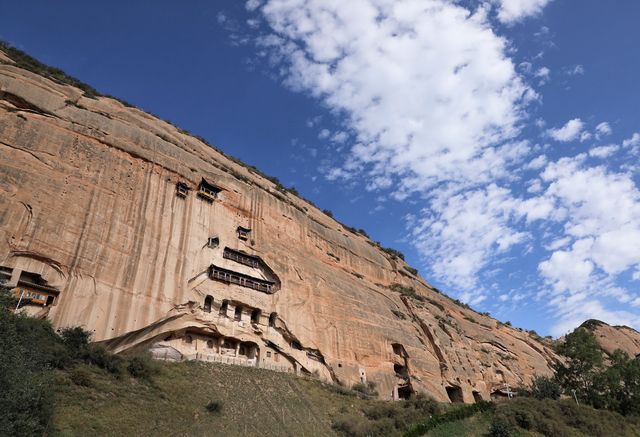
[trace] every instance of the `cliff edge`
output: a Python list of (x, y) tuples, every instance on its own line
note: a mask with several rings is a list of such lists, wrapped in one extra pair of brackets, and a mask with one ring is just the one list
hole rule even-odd
[(400, 398), (424, 391), (440, 401), (463, 402), (488, 399), (506, 385), (527, 384), (534, 375), (551, 374), (550, 364), (557, 359), (548, 341), (502, 324), (440, 294), (391, 251), (385, 251), (363, 235), (350, 230), (257, 172), (154, 116), (33, 68), (8, 51), (0, 52), (0, 273), (28, 299), (28, 310), (35, 316), (49, 318), (56, 328), (81, 325), (115, 351), (148, 347), (158, 358), (218, 361), (307, 374), (345, 385), (374, 380), (380, 398)]

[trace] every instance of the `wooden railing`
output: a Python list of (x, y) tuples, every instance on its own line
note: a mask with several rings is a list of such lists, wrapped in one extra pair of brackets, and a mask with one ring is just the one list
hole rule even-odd
[(236, 284), (245, 287), (254, 289), (261, 292), (270, 293), (274, 292), (274, 283), (239, 273), (217, 267), (218, 266), (211, 265), (209, 275), (211, 279), (233, 284)]

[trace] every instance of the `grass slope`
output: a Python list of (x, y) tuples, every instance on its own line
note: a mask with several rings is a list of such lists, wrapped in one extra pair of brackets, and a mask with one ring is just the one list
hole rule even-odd
[(440, 425), (427, 433), (426, 435), (430, 437), (468, 437), (483, 436), (488, 433), (493, 415), (492, 412), (483, 412), (466, 419)]
[[(126, 377), (117, 378), (94, 366), (86, 366), (91, 372), (91, 382), (89, 387), (74, 384), (68, 372), (55, 373), (55, 412), (53, 422), (54, 435), (69, 436), (104, 435), (176, 435), (214, 435), (237, 436), (252, 434), (269, 436), (274, 435), (306, 436), (335, 435), (331, 427), (332, 417), (342, 412), (356, 411), (370, 404), (378, 402), (338, 394), (334, 389), (316, 381), (297, 378), (290, 375), (258, 369), (205, 363), (188, 362), (162, 365), (160, 373), (149, 383)], [(212, 401), (223, 404), (220, 413), (210, 413), (205, 407)]]

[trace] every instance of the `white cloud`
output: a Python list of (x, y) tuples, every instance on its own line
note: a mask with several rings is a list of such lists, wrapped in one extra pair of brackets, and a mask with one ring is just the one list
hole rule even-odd
[(534, 76), (539, 79), (540, 79), (540, 83), (541, 85), (549, 81), (550, 75), (550, 69), (546, 67), (540, 67), (536, 72)]
[(432, 269), (437, 278), (459, 286), (466, 290), (470, 290), (477, 286), (477, 273), (486, 266), (490, 259), (488, 253), (503, 253), (516, 244), (524, 240), (526, 234), (512, 230), (510, 223), (516, 216), (517, 202), (513, 200), (510, 191), (490, 184), (487, 188), (459, 194), (451, 197), (445, 194), (435, 200), (434, 210), (441, 211), (437, 214), (424, 210), (425, 216), (414, 223), (413, 233), (418, 249), (430, 259)]
[[(573, 158), (564, 158), (548, 166), (542, 174), (543, 180), (550, 184), (543, 196), (554, 202), (556, 211), (564, 211), (562, 245), (547, 248), (552, 251), (550, 257), (539, 264), (540, 273), (559, 295), (557, 306), (571, 308), (567, 301), (570, 296), (575, 301), (575, 296), (590, 296), (594, 305), (599, 305), (600, 297), (613, 297), (622, 302), (627, 302), (631, 299), (626, 291), (613, 285), (621, 273), (640, 269), (640, 217), (640, 192), (630, 174), (612, 172), (603, 166), (587, 167), (584, 154)], [(638, 318), (629, 318), (629, 314), (606, 312), (602, 312), (612, 320), (632, 321), (637, 327)], [(569, 326), (566, 319), (578, 314), (583, 317), (583, 312), (561, 314), (563, 326)], [(574, 241), (570, 249), (560, 249), (567, 243), (567, 239)]]
[(260, 7), (262, 3), (262, 1), (260, 0), (247, 0), (245, 6), (248, 11), (253, 11)]
[(320, 139), (324, 139), (328, 138), (331, 134), (331, 132), (327, 129), (323, 129), (319, 132), (318, 137)]
[(317, 115), (319, 116), (316, 116), (306, 120), (306, 126), (310, 128), (312, 128), (319, 125), (322, 121), (323, 116)]
[(537, 170), (543, 168), (547, 163), (547, 157), (544, 155), (540, 155), (534, 159), (529, 162), (526, 167), (528, 169)]
[(560, 317), (560, 322), (554, 325), (552, 329), (552, 335), (559, 336), (566, 334), (578, 326), (587, 319), (596, 319), (612, 325), (640, 326), (640, 317), (636, 314), (626, 311), (614, 311), (606, 309), (599, 300), (589, 299), (584, 296), (580, 296), (581, 299), (566, 301), (567, 305), (558, 305), (558, 314)]
[(333, 133), (335, 134), (331, 137), (331, 141), (335, 143), (342, 144), (346, 142), (348, 138), (348, 134), (344, 131), (340, 131), (340, 132)]
[(558, 249), (562, 248), (566, 246), (571, 242), (571, 238), (567, 237), (557, 239), (552, 242), (548, 245), (545, 246), (545, 249), (549, 251), (554, 251)]
[[(588, 313), (636, 323), (629, 313), (608, 311), (599, 300), (603, 296), (629, 300), (630, 296), (612, 286), (611, 281), (622, 272), (640, 271), (640, 262), (632, 249), (618, 247), (626, 236), (635, 244), (640, 221), (638, 193), (631, 176), (587, 165), (616, 151), (605, 146), (574, 157), (548, 163), (549, 145), (533, 145), (518, 138), (530, 104), (539, 97), (521, 74), (533, 81), (532, 64), (521, 64), (517, 70), (510, 56), (514, 46), (492, 29), (491, 11), (485, 5), (473, 10), (463, 7), (463, 2), (444, 0), (266, 0), (257, 11), (273, 32), (260, 37), (258, 45), (269, 53), (286, 85), (319, 100), (345, 124), (336, 132), (320, 133), (335, 150), (349, 147), (349, 156), (335, 155), (337, 160), (321, 164), (328, 180), (364, 180), (361, 186), (369, 190), (393, 190), (386, 198), (400, 200), (420, 198), (422, 209), (410, 218), (413, 244), (428, 263), (429, 276), (444, 282), (467, 301), (480, 302), (489, 296), (481, 277), (500, 260), (529, 252), (531, 246), (546, 244), (547, 255), (538, 264), (540, 277), (550, 286), (552, 303), (560, 319), (557, 332)], [(500, 21), (510, 24), (540, 11), (547, 1), (524, 0), (495, 2)], [(578, 117), (546, 133), (558, 142), (592, 139)], [(624, 147), (639, 147), (639, 134), (624, 142)], [(601, 124), (594, 131), (607, 136), (611, 126)], [(544, 229), (543, 239), (534, 234), (538, 225)], [(538, 69), (539, 78), (549, 77), (550, 72)], [(539, 172), (543, 173), (536, 177), (522, 170)], [(543, 119), (535, 123), (544, 130)], [(581, 311), (577, 306), (589, 302)]]
[(569, 68), (565, 69), (566, 74), (572, 76), (580, 75), (584, 75), (585, 71), (584, 66), (579, 64)]
[(445, 180), (468, 184), (491, 181), (497, 173), (504, 172), (504, 165), (526, 155), (526, 145), (499, 147), (499, 143), (516, 135), (524, 113), (524, 106), (536, 95), (517, 74), (512, 61), (507, 55), (508, 42), (493, 31), (482, 7), (473, 13), (459, 5), (443, 0), (414, 1), (362, 0), (331, 2), (316, 0), (270, 0), (260, 9), (275, 33), (261, 39), (261, 44), (279, 56), (284, 66), (285, 84), (321, 99), (333, 112), (341, 112), (359, 142), (352, 149), (352, 158), (362, 163), (372, 176), (403, 174), (397, 197), (405, 197), (408, 192), (425, 190)]
[(498, 4), (498, 17), (500, 21), (506, 24), (512, 24), (530, 16), (534, 16), (540, 14), (544, 8), (549, 2), (551, 0), (494, 0), (494, 2)]
[(527, 192), (534, 194), (537, 193), (541, 192), (543, 189), (541, 182), (539, 179), (536, 179), (532, 180), (528, 183)]
[(607, 122), (601, 122), (601, 123), (597, 125), (595, 129), (596, 133), (596, 135), (598, 138), (612, 134), (612, 130), (609, 123)]
[(557, 141), (562, 142), (567, 142), (575, 140), (579, 136), (583, 129), (584, 123), (578, 118), (570, 120), (563, 126), (559, 128), (552, 128), (547, 131), (548, 135)]
[(606, 146), (601, 146), (590, 149), (588, 154), (592, 157), (603, 158), (610, 156), (619, 150), (619, 146), (615, 145), (608, 145)]
[(635, 147), (640, 146), (640, 133), (634, 133), (631, 138), (627, 139), (623, 141), (623, 147)]
[(591, 277), (594, 266), (593, 262), (585, 258), (585, 254), (590, 248), (593, 243), (591, 239), (584, 239), (576, 242), (570, 251), (560, 250), (555, 251), (549, 259), (540, 263), (539, 267), (542, 275), (548, 279), (556, 291), (561, 292), (565, 291), (578, 290), (584, 289)]

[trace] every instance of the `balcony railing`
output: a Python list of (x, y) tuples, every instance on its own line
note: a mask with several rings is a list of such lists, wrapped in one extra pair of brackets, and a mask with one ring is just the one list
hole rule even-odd
[(211, 279), (232, 284), (234, 284), (271, 294), (275, 291), (274, 287), (275, 283), (246, 275), (212, 265), (210, 265), (209, 275)]

